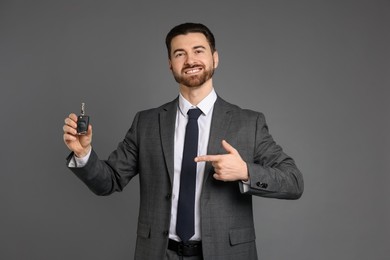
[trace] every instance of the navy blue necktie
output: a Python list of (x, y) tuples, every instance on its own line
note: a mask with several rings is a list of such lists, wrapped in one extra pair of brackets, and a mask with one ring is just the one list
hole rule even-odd
[(190, 109), (188, 112), (188, 122), (186, 128), (185, 136), (181, 171), (180, 178), (180, 187), (177, 214), (176, 232), (183, 242), (187, 242), (195, 233), (194, 222), (195, 193), (196, 181), (196, 163), (193, 159), (197, 156), (198, 144), (198, 124), (197, 120), (202, 113), (202, 110), (198, 109)]

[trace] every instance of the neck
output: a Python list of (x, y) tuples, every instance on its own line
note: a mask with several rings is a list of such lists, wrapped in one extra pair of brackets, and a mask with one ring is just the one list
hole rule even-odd
[(212, 90), (213, 89), (212, 80), (210, 79), (202, 85), (197, 87), (189, 87), (182, 85), (179, 86), (180, 92), (186, 100), (188, 100), (191, 104), (195, 106), (201, 102)]

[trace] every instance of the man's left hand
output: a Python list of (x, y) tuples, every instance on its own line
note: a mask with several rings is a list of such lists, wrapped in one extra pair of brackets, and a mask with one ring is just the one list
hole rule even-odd
[(195, 158), (195, 162), (211, 162), (215, 170), (213, 177), (218, 180), (223, 181), (247, 181), (249, 176), (248, 175), (248, 171), (246, 162), (242, 160), (241, 156), (236, 149), (223, 139), (222, 144), (223, 148), (227, 151), (227, 154), (217, 155), (207, 155), (199, 156)]

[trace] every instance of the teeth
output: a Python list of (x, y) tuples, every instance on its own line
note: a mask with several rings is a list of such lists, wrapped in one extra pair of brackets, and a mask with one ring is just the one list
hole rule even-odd
[(200, 69), (194, 69), (184, 72), (187, 74), (191, 74), (196, 73), (200, 71)]

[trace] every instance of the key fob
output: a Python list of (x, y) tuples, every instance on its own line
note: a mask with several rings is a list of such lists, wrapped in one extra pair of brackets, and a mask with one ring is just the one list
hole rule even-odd
[(81, 108), (81, 113), (78, 117), (77, 124), (77, 134), (79, 135), (83, 135), (87, 134), (89, 123), (89, 116), (85, 115), (85, 103), (82, 103)]

